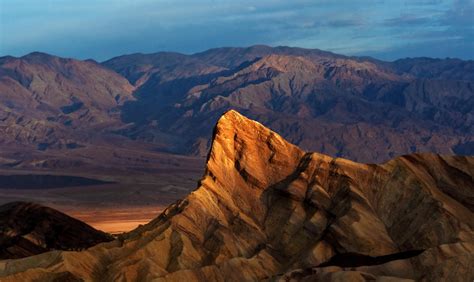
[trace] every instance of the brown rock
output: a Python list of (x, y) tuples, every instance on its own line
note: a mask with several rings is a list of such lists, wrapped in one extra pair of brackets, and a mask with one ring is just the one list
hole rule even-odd
[(43, 279), (51, 280), (60, 275), (95, 281), (208, 281), (303, 280), (360, 281), (378, 279), (384, 280), (403, 279), (435, 281), (469, 281), (473, 279), (474, 228), (472, 204), (474, 184), (474, 159), (469, 157), (453, 157), (425, 154), (418, 154), (401, 157), (380, 165), (361, 164), (316, 153), (305, 153), (259, 123), (250, 120), (233, 111), (228, 111), (217, 123), (205, 173), (196, 190), (183, 200), (171, 206), (156, 219), (113, 242), (101, 244), (82, 252), (65, 252), (49, 253), (20, 260), (0, 262), (0, 278), (4, 281)]

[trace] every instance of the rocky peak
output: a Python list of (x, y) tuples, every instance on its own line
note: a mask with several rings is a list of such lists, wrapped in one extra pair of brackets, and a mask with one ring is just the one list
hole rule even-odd
[[(302, 151), (259, 123), (246, 118), (231, 109), (222, 116), (215, 127), (211, 151), (209, 155), (206, 170), (198, 188), (183, 200), (171, 206), (153, 221), (112, 243), (102, 244), (83, 252), (63, 252), (60, 257), (45, 254), (31, 259), (0, 264), (0, 278), (23, 280), (50, 279), (66, 272), (76, 279), (109, 281), (124, 280), (157, 281), (221, 281), (302, 280), (344, 280), (390, 278), (438, 281), (456, 280), (460, 277), (473, 278), (472, 259), (474, 235), (472, 217), (473, 158), (430, 155), (414, 155), (402, 157), (380, 165), (369, 165)], [(457, 265), (456, 271), (451, 271), (452, 265)]]
[(303, 153), (300, 149), (284, 140), (281, 136), (255, 121), (249, 119), (243, 116), (234, 110), (230, 110), (223, 115), (219, 120), (214, 130), (214, 136), (211, 150), (209, 154), (207, 167), (211, 174), (218, 178), (222, 177), (229, 178), (228, 171), (236, 171), (247, 180), (253, 181), (262, 187), (268, 186), (271, 181), (270, 175), (275, 175), (276, 172), (281, 175), (285, 175), (285, 168), (294, 166)]

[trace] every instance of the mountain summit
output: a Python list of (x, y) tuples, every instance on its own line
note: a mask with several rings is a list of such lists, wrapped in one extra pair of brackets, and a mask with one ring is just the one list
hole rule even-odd
[(433, 281), (457, 281), (474, 279), (472, 263), (474, 250), (473, 213), (474, 157), (451, 157), (427, 154), (407, 155), (380, 165), (367, 165), (315, 153), (308, 153), (289, 143), (276, 133), (234, 111), (228, 111), (219, 120), (215, 128), (206, 169), (197, 189), (184, 199), (170, 206), (156, 219), (112, 242), (100, 244), (83, 252), (54, 252), (20, 260), (0, 262), (0, 280), (5, 281), (52, 280), (64, 277), (97, 281), (227, 281), (284, 280), (362, 280), (398, 278)]

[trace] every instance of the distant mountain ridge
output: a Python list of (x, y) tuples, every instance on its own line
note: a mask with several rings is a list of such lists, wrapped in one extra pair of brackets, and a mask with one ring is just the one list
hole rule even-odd
[(137, 84), (136, 101), (126, 103), (122, 112), (123, 121), (136, 123), (121, 134), (152, 142), (162, 139), (163, 134), (172, 138), (169, 147), (173, 152), (202, 155), (207, 153), (212, 125), (223, 112), (230, 109), (236, 109), (278, 131), (286, 138), (306, 149), (366, 162), (374, 162), (386, 160), (394, 156), (412, 152), (428, 152), (474, 154), (473, 138), (474, 130), (474, 62), (454, 59), (433, 59), (425, 58), (403, 59), (390, 63), (367, 58), (348, 57), (318, 50), (284, 47), (259, 46), (244, 48), (218, 48), (191, 55), (163, 53), (123, 56), (106, 61), (103, 65), (113, 69)]
[(455, 59), (408, 58), (388, 63), (370, 58), (349, 57), (315, 49), (257, 45), (245, 48), (217, 48), (190, 55), (170, 52), (124, 55), (100, 63), (60, 58), (41, 53), (34, 53), (20, 58), (0, 57), (0, 129), (5, 133), (0, 138), (0, 144), (23, 144), (38, 150), (60, 150), (85, 146), (90, 143), (104, 142), (113, 146), (104, 136), (114, 135), (155, 144), (158, 151), (205, 156), (209, 150), (212, 127), (222, 113), (230, 109), (235, 109), (279, 132), (287, 139), (305, 149), (365, 162), (378, 162), (411, 152), (427, 152), (470, 155), (474, 154), (474, 62)]
[(102, 128), (114, 125), (121, 124), (120, 119), (119, 107), (127, 100), (133, 99), (132, 94), (134, 87), (124, 78), (94, 62), (65, 59), (43, 53), (35, 52), (20, 58), (6, 57), (0, 58), (0, 128), (2, 132), (0, 136), (0, 143), (4, 144), (15, 143), (33, 145), (41, 150), (49, 148), (62, 148), (78, 146), (89, 139), (91, 135), (96, 135)]

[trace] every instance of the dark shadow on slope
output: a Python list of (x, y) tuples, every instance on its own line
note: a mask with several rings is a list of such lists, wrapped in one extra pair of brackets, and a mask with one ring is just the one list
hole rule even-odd
[(367, 266), (371, 266), (383, 264), (393, 261), (400, 260), (408, 259), (419, 255), (426, 250), (410, 250), (406, 251), (392, 254), (374, 257), (366, 255), (355, 253), (351, 253), (337, 254), (328, 261), (321, 264), (317, 266), (294, 271), (290, 273), (287, 279), (295, 279), (298, 281), (304, 278), (315, 274), (318, 268), (333, 266), (344, 268), (358, 267)]
[(328, 261), (319, 265), (318, 267), (336, 266), (341, 267), (351, 267), (370, 266), (384, 264), (396, 260), (401, 260), (406, 259), (417, 256), (424, 252), (424, 250), (411, 250), (407, 251), (376, 257), (355, 253), (349, 253), (337, 254)]
[(473, 156), (474, 154), (474, 141), (470, 141), (470, 142), (461, 143), (455, 146), (454, 146), (453, 150), (456, 155)]
[[(136, 100), (125, 102), (122, 111), (121, 118), (123, 122), (128, 123), (133, 122), (137, 124), (143, 124), (154, 119), (163, 119), (163, 115), (167, 114), (166, 108), (172, 107), (183, 98), (189, 90), (196, 86), (209, 83), (215, 78), (223, 76), (228, 76), (249, 66), (262, 58), (257, 58), (254, 60), (245, 62), (233, 69), (203, 75), (171, 80), (166, 82), (160, 83), (160, 78), (150, 79), (134, 93)], [(171, 119), (179, 117), (182, 113), (177, 108), (170, 112), (176, 112)]]
[(112, 236), (101, 231), (97, 230), (83, 222), (54, 209), (36, 204), (27, 202), (12, 202), (0, 206), (0, 260), (5, 259), (13, 259), (25, 257), (38, 254), (52, 250), (80, 250), (85, 249), (103, 242), (107, 242), (113, 240)]

